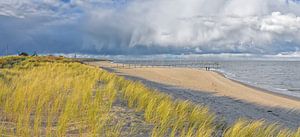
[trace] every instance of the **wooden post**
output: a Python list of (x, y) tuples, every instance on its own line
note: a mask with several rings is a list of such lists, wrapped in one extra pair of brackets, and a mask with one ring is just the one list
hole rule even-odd
[(8, 56), (8, 45), (6, 45), (6, 56)]

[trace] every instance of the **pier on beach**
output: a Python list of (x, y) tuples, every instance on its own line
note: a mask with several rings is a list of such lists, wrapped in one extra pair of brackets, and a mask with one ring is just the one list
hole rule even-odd
[(144, 68), (157, 67), (184, 68), (201, 68), (207, 70), (216, 69), (220, 69), (220, 63), (213, 61), (203, 61), (185, 60), (119, 60), (117, 61), (112, 61), (117, 65), (115, 65), (111, 67), (118, 68), (128, 69), (133, 68)]

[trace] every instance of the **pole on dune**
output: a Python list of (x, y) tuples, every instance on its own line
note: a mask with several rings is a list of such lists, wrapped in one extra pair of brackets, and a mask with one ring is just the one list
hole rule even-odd
[(8, 55), (8, 45), (6, 45), (6, 52), (5, 53), (7, 57)]

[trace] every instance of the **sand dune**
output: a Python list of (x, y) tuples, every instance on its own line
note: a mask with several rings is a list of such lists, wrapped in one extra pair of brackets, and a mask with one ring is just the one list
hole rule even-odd
[[(116, 69), (120, 74), (124, 75), (128, 75), (142, 78), (151, 81), (164, 84), (186, 88), (201, 91), (213, 93), (217, 96), (225, 96), (233, 98), (260, 105), (271, 107), (278, 107), (292, 109), (300, 109), (300, 101), (295, 99), (271, 93), (259, 89), (253, 88), (226, 78), (220, 74), (216, 72), (197, 69), (187, 68), (157, 68), (146, 68)], [(111, 68), (111, 67), (117, 65), (104, 62), (95, 62), (97, 63), (92, 63), (93, 65), (107, 67)]]

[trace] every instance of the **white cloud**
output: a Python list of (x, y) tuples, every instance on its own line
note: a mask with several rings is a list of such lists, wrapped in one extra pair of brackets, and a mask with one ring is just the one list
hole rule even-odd
[(282, 15), (280, 12), (273, 12), (272, 15), (266, 18), (264, 18), (261, 24), (261, 30), (264, 31), (274, 32), (280, 34), (286, 32), (295, 32), (299, 31), (300, 27), (300, 17), (298, 17), (293, 14)]
[[(159, 47), (166, 48), (170, 47), (179, 50), (194, 52), (211, 53), (219, 53), (226, 52), (233, 53), (270, 54), (277, 54), (281, 52), (292, 52), (300, 47), (300, 5), (294, 1), (286, 0), (184, 0), (132, 0), (120, 6), (121, 1), (103, 0), (71, 0), (70, 3), (65, 3), (58, 0), (13, 0), (9, 1), (0, 1), (0, 15), (24, 18), (41, 16), (45, 18), (51, 18), (49, 22), (43, 23), (51, 26), (60, 25), (67, 25), (73, 22), (77, 22), (77, 29), (82, 37), (82, 42), (77, 44), (85, 50), (90, 49), (100, 51), (105, 49), (109, 51), (118, 50), (123, 51), (142, 46), (148, 46), (150, 49)], [(42, 28), (47, 30), (47, 27)], [(80, 10), (79, 14), (77, 10)]]

